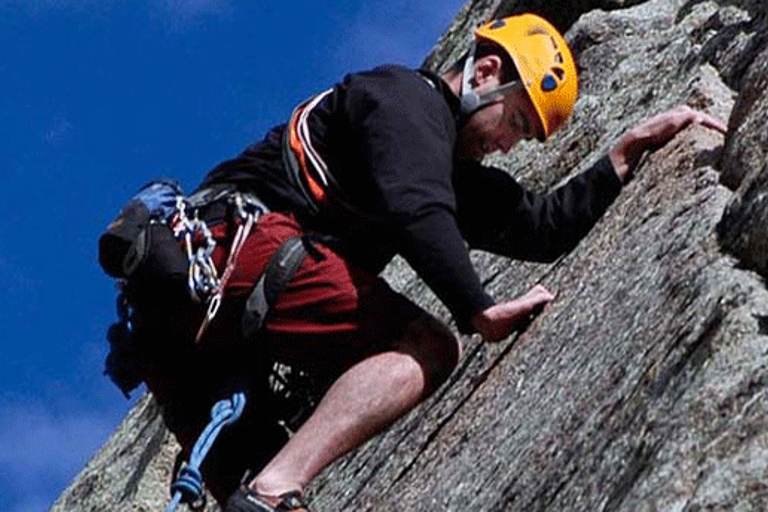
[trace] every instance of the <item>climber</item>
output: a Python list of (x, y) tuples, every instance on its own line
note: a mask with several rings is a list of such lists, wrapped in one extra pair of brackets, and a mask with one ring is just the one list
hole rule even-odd
[[(684, 106), (647, 120), (626, 133), (603, 159), (555, 190), (543, 196), (526, 191), (504, 171), (482, 165), (478, 159), (496, 151), (507, 153), (522, 139), (545, 140), (568, 120), (577, 99), (578, 83), (575, 61), (563, 37), (548, 22), (534, 15), (519, 15), (493, 21), (477, 29), (471, 51), (443, 75), (390, 65), (349, 75), (340, 83), (298, 106), (286, 125), (277, 127), (239, 156), (215, 167), (200, 185), (201, 192), (225, 184), (257, 197), (268, 208), (243, 243), (224, 292), (220, 310), (199, 342), (205, 347), (243, 343), (238, 314), (229, 312), (250, 293), (273, 254), (287, 237), (302, 236), (309, 252), (271, 309), (254, 342), (264, 345), (279, 360), (308, 372), (322, 397), (314, 411), (287, 442), (236, 489), (225, 505), (228, 512), (306, 511), (304, 487), (328, 465), (374, 436), (423, 400), (447, 379), (460, 358), (460, 343), (448, 327), (392, 289), (377, 275), (396, 253), (402, 256), (449, 309), (461, 333), (479, 333), (486, 341), (501, 341), (555, 297), (540, 284), (516, 299), (497, 301), (485, 292), (469, 258), (467, 246), (518, 259), (550, 262), (575, 247), (617, 196), (645, 151), (664, 143), (691, 122), (724, 131), (723, 123)], [(230, 228), (214, 230), (213, 236), (224, 247)], [(224, 267), (225, 250), (214, 256), (220, 270)], [(247, 442), (257, 444), (262, 440), (255, 434)]]

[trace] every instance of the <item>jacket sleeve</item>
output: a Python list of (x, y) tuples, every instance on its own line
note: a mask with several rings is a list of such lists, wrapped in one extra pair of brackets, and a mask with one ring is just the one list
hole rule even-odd
[(356, 132), (363, 135), (360, 140), (361, 159), (376, 191), (376, 204), (366, 206), (387, 221), (389, 231), (396, 239), (399, 252), (452, 313), (461, 332), (471, 332), (471, 316), (493, 304), (493, 300), (484, 290), (470, 260), (468, 250), (456, 220), (456, 200), (453, 188), (453, 144), (455, 133), (453, 117), (444, 100), (417, 76), (417, 81), (400, 94), (396, 93), (401, 83), (376, 82), (377, 88), (367, 87), (364, 98), (354, 101), (358, 108), (349, 107)]
[(573, 249), (594, 225), (618, 195), (622, 185), (607, 156), (589, 168), (548, 193), (541, 195), (525, 190), (519, 183), (502, 170), (483, 166), (474, 162), (465, 162), (456, 176), (456, 188), (458, 192), (458, 215), (462, 233), (471, 247), (519, 259), (532, 261), (549, 262)]

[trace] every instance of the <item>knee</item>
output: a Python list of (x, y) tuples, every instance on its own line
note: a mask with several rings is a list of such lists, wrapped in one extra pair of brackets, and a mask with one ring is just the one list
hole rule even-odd
[(404, 336), (397, 345), (397, 350), (410, 354), (418, 363), (425, 379), (425, 394), (430, 394), (446, 381), (457, 365), (461, 355), (461, 347), (458, 339), (447, 326), (433, 317), (425, 313), (410, 323)]

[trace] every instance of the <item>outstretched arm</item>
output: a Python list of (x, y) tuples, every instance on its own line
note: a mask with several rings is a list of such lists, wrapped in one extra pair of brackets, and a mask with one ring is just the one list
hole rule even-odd
[[(645, 120), (624, 134), (610, 151), (608, 155), (614, 170), (621, 181), (625, 182), (631, 175), (645, 151), (652, 150), (661, 146), (670, 141), (680, 131), (692, 124), (698, 124), (724, 133), (728, 130), (724, 123), (704, 113), (694, 110), (687, 106), (681, 106)], [(473, 327), (488, 341), (497, 341), (507, 337), (525, 320), (555, 297), (543, 286), (537, 285), (524, 295), (513, 300), (491, 306), (475, 315), (472, 319)], [(531, 237), (507, 237), (511, 240), (519, 238), (531, 241)], [(502, 187), (497, 187), (490, 190), (502, 190), (509, 192)], [(488, 215), (485, 221), (483, 225), (487, 225)], [(485, 191), (486, 196), (492, 192)], [(475, 231), (482, 232), (479, 227)]]
[(624, 183), (629, 178), (646, 150), (652, 150), (661, 146), (668, 142), (680, 131), (692, 124), (698, 124), (725, 133), (727, 129), (726, 125), (720, 121), (702, 112), (697, 111), (687, 106), (683, 105), (645, 120), (624, 134), (609, 152), (609, 157), (618, 176)]

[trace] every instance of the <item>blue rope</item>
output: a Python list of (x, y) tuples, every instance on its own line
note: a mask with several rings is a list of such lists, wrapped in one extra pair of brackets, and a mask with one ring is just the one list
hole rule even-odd
[(201, 500), (203, 496), (203, 487), (202, 478), (199, 468), (222, 428), (235, 422), (242, 414), (245, 404), (245, 394), (241, 392), (233, 395), (231, 399), (225, 399), (218, 402), (213, 406), (211, 413), (211, 421), (200, 435), (191, 452), (189, 463), (181, 469), (179, 476), (172, 486), (173, 498), (165, 512), (173, 512), (181, 502), (188, 504)]

